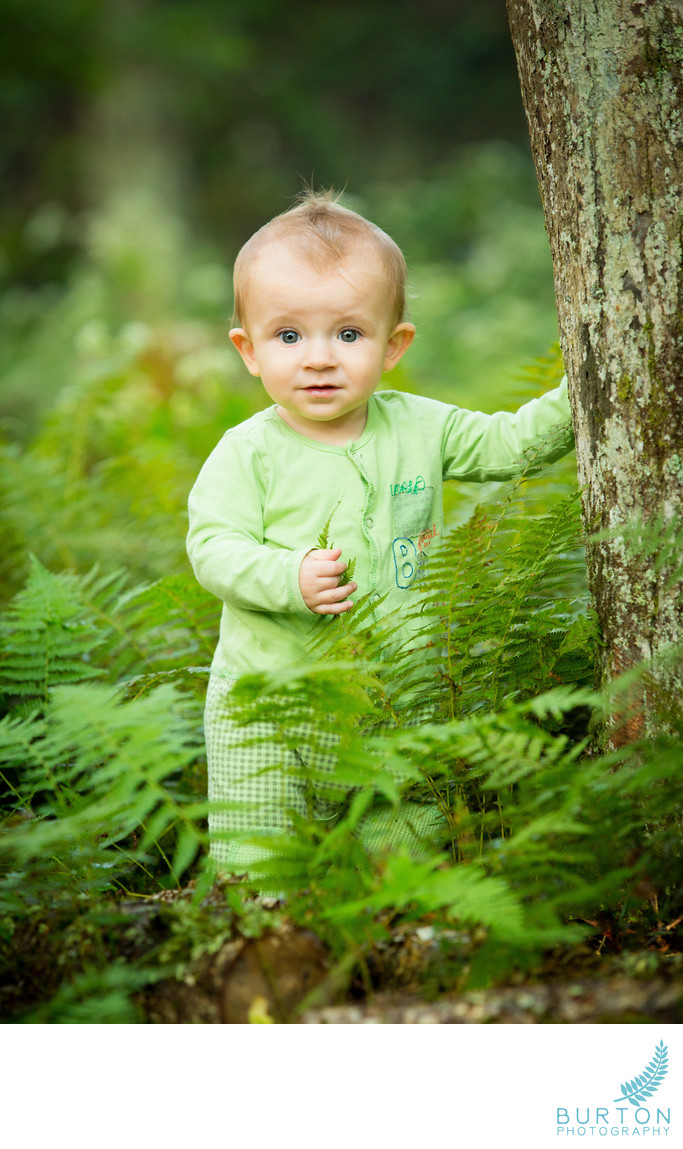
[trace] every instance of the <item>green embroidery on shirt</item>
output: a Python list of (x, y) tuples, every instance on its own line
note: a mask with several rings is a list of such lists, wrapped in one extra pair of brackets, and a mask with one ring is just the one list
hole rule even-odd
[(426, 485), (424, 479), (421, 475), (417, 475), (414, 481), (411, 479), (400, 483), (390, 484), (390, 489), (392, 496), (403, 494), (413, 494), (424, 490)]
[[(323, 550), (334, 550), (334, 544), (330, 539), (329, 533), (333, 517), (341, 503), (341, 498), (335, 506), (330, 514), (317, 539), (317, 548)], [(346, 570), (339, 577), (339, 584), (344, 585), (348, 583), (352, 580), (355, 568), (356, 558), (349, 559)]]

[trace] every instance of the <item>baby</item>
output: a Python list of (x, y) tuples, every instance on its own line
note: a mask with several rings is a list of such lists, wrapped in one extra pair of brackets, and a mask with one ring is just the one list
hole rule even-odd
[[(383, 373), (393, 370), (412, 343), (416, 331), (405, 312), (406, 261), (396, 244), (378, 227), (327, 197), (310, 193), (293, 208), (264, 225), (241, 249), (234, 268), (235, 324), (229, 335), (250, 373), (259, 378), (274, 405), (226, 432), (204, 465), (189, 498), (188, 552), (198, 581), (223, 602), (219, 642), (213, 659), (205, 717), (210, 801), (223, 806), (210, 816), (211, 854), (224, 872), (243, 872), (263, 854), (248, 839), (256, 835), (281, 833), (289, 829), (291, 811), (305, 812), (303, 773), (310, 756), (269, 743), (268, 723), (252, 732), (265, 740), (244, 747), (244, 733), (230, 721), (229, 692), (238, 676), (300, 663), (324, 616), (352, 611), (357, 595), (375, 605), (376, 617), (414, 605), (408, 593), (443, 531), (442, 485), (445, 478), (481, 482), (511, 478), (526, 450), (553, 439), (544, 457), (550, 462), (573, 447), (566, 379), (560, 387), (510, 413), (483, 414), (403, 392), (376, 389)], [(336, 549), (319, 549), (314, 543), (329, 520)]]

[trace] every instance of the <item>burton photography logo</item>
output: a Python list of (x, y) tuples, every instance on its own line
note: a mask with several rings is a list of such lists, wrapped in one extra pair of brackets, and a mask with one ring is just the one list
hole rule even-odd
[(620, 1137), (625, 1136), (637, 1137), (668, 1136), (671, 1126), (671, 1107), (660, 1107), (652, 1098), (664, 1081), (668, 1071), (668, 1049), (661, 1040), (655, 1048), (653, 1057), (643, 1071), (632, 1079), (621, 1084), (621, 1095), (613, 1099), (611, 1105), (593, 1108), (580, 1106), (573, 1109), (559, 1106), (556, 1110), (556, 1134), (562, 1136)]

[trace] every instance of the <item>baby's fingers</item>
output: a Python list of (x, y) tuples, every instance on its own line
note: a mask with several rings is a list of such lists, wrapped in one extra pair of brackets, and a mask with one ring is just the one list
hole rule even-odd
[(338, 576), (346, 570), (348, 564), (344, 560), (340, 561), (341, 548), (336, 548), (332, 550), (322, 550), (310, 552), (307, 558), (314, 560), (315, 565), (312, 569), (317, 577), (331, 577)]
[(312, 572), (315, 578), (321, 580), (326, 580), (331, 579), (336, 582), (338, 578), (346, 569), (348, 564), (344, 562), (318, 562)]
[(329, 560), (334, 561), (338, 560), (342, 552), (342, 548), (338, 547), (333, 549), (325, 550), (313, 550), (308, 554), (317, 561), (325, 561)]
[(330, 603), (339, 601), (347, 597), (357, 589), (357, 583), (351, 582), (347, 584), (337, 585), (331, 588), (323, 589), (319, 592), (319, 598), (321, 603)]
[(321, 615), (340, 614), (353, 608), (354, 603), (347, 599), (341, 602), (322, 604), (314, 608), (313, 612)]
[(328, 613), (340, 613), (351, 608), (354, 604), (348, 600), (348, 596), (357, 589), (357, 584), (353, 583), (335, 587), (321, 592), (319, 596), (319, 604), (314, 608), (317, 613), (325, 614)]

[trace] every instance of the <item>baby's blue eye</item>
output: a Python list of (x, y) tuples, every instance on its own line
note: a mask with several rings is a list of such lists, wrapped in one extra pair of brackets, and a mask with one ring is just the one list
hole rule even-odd
[(280, 341), (287, 345), (292, 345), (299, 341), (300, 336), (296, 331), (289, 329), (277, 333)]
[(360, 337), (360, 332), (352, 328), (342, 329), (338, 337), (342, 342), (349, 343), (355, 343)]

